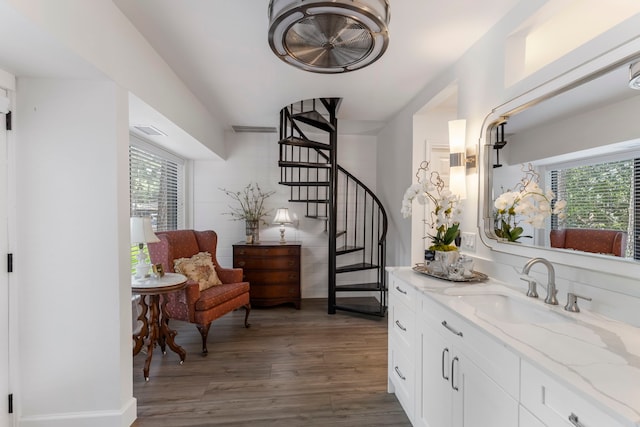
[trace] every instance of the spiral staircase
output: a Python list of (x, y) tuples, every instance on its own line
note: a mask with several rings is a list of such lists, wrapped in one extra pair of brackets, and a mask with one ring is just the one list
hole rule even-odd
[[(280, 184), (290, 187), (290, 202), (305, 203), (305, 216), (324, 222), (325, 231), (328, 235), (328, 313), (333, 314), (339, 310), (385, 317), (387, 305), (385, 265), (385, 250), (387, 227), (387, 217), (381, 202), (369, 188), (337, 163), (338, 137), (336, 117), (342, 98), (319, 98), (300, 102), (284, 107), (280, 113), (279, 162), (280, 172)], [(349, 298), (358, 295), (376, 296), (374, 298)]]

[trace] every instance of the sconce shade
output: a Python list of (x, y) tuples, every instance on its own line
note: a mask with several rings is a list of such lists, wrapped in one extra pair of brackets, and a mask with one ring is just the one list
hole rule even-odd
[(277, 224), (288, 224), (292, 222), (289, 215), (288, 210), (288, 208), (281, 208), (277, 209), (275, 217), (273, 222)]
[(456, 194), (462, 199), (466, 199), (466, 163), (465, 154), (466, 120), (460, 120), (448, 121), (449, 133), (450, 161), (450, 166), (449, 187), (452, 193)]
[(153, 231), (150, 217), (130, 217), (130, 227), (131, 243), (132, 245), (141, 244), (145, 244), (151, 242), (158, 242), (160, 241)]

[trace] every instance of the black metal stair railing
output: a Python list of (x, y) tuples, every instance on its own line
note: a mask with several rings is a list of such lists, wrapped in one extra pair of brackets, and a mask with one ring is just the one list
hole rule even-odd
[[(329, 235), (328, 312), (332, 314), (340, 310), (383, 316), (386, 312), (385, 250), (387, 226), (386, 213), (380, 201), (371, 190), (352, 174), (337, 164), (337, 122), (336, 115), (340, 102), (339, 98), (321, 98), (290, 105), (281, 110), (279, 152), (280, 184), (290, 186), (290, 202), (306, 203), (305, 216), (325, 221), (325, 230)], [(339, 297), (353, 292), (374, 292), (376, 303), (355, 305), (352, 298)]]

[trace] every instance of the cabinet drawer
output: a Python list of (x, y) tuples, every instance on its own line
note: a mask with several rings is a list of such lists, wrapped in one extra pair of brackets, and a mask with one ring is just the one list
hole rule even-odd
[(390, 343), (389, 354), (389, 378), (395, 387), (395, 393), (398, 400), (401, 404), (405, 412), (410, 419), (413, 419), (415, 390), (414, 392), (415, 373), (415, 369), (413, 364), (404, 352), (402, 345), (395, 345), (392, 339)]
[(415, 338), (415, 314), (403, 304), (398, 303), (391, 306), (391, 329), (390, 333), (394, 335), (398, 341), (400, 341), (406, 346), (408, 351), (414, 351), (410, 349), (414, 348)]
[(300, 277), (299, 273), (296, 271), (263, 271), (243, 270), (243, 280), (250, 282), (250, 286), (261, 284), (268, 285), (274, 284), (299, 283)]
[(279, 285), (250, 285), (250, 297), (253, 299), (286, 298), (297, 297), (301, 296), (299, 286), (292, 284), (289, 285), (285, 284)]
[(251, 257), (256, 256), (260, 257), (263, 256), (273, 257), (286, 256), (298, 256), (300, 251), (299, 247), (292, 246), (274, 247), (246, 246), (241, 247), (234, 247), (234, 257), (239, 256), (247, 256)]
[(415, 307), (416, 295), (416, 289), (412, 286), (396, 278), (395, 276), (391, 276), (390, 281), (391, 281), (390, 288), (390, 301), (400, 301), (405, 304), (410, 308)]
[(280, 257), (238, 257), (234, 258), (234, 267), (251, 269), (272, 270), (287, 270), (298, 269), (299, 265), (298, 258), (284, 256)]
[(582, 427), (623, 427), (622, 423), (594, 406), (589, 402), (574, 393), (542, 371), (523, 360), (522, 364), (521, 391), (521, 404), (549, 427), (564, 427), (573, 425), (568, 418), (573, 414)]
[(442, 306), (428, 297), (422, 294), (421, 309), (421, 318), (447, 336), (448, 341), (452, 343), (463, 352), (485, 373), (491, 378), (512, 397), (517, 400), (519, 395), (520, 358), (509, 350), (496, 340), (483, 333), (477, 326), (473, 325), (452, 311)]

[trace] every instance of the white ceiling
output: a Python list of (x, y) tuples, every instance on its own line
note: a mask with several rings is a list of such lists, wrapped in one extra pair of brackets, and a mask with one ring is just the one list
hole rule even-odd
[(253, 126), (276, 126), (280, 109), (289, 103), (316, 97), (343, 97), (340, 115), (342, 133), (350, 126), (361, 133), (374, 133), (403, 107), (424, 87), (454, 62), (520, 0), (391, 0), (390, 44), (382, 59), (366, 68), (341, 75), (329, 75), (304, 72), (284, 63), (273, 54), (267, 42), (268, 24), (267, 9), (270, 0), (113, 0), (191, 90), (228, 130), (232, 125)]

